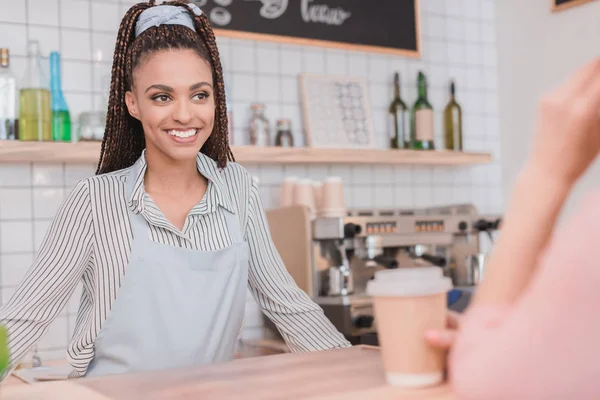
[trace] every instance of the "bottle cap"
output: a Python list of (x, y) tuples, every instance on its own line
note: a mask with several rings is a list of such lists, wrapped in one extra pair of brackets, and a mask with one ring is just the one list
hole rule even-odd
[(277, 126), (278, 130), (291, 130), (291, 120), (287, 119), (280, 119), (278, 120), (277, 121)]

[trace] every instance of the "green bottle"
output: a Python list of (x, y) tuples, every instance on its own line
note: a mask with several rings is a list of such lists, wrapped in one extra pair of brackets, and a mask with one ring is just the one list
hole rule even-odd
[(51, 78), (50, 82), (51, 94), (52, 122), (52, 140), (57, 141), (71, 141), (71, 120), (69, 110), (62, 91), (61, 81), (60, 60), (59, 53), (54, 51), (50, 55), (50, 64)]
[(393, 149), (397, 149), (408, 148), (410, 140), (409, 133), (410, 135), (408, 108), (402, 100), (400, 96), (400, 82), (399, 73), (394, 73), (394, 97), (389, 108), (389, 121), (390, 147)]
[(448, 150), (459, 151), (463, 151), (462, 134), (462, 109), (456, 101), (455, 94), (455, 83), (452, 81), (450, 85), (450, 91), (451, 97), (444, 111), (445, 141), (445, 148)]
[(425, 75), (419, 70), (418, 79), (418, 97), (411, 111), (411, 148), (419, 150), (434, 150), (434, 122), (433, 109), (427, 98), (427, 85)]

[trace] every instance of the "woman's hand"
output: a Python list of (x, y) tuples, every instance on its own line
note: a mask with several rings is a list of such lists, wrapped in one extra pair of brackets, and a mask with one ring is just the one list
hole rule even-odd
[(446, 329), (440, 330), (430, 330), (425, 332), (425, 338), (432, 346), (443, 349), (448, 350), (452, 347), (460, 327), (460, 321), (461, 315), (453, 311), (448, 311), (446, 322)]
[(547, 179), (555, 180), (570, 187), (583, 173), (594, 160), (600, 151), (600, 59), (596, 59), (586, 65), (574, 74), (555, 90), (543, 97), (540, 103), (537, 120), (537, 127), (529, 165), (540, 170)]

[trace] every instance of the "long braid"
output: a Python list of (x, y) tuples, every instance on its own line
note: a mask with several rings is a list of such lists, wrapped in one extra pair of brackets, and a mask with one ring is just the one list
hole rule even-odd
[[(234, 160), (229, 144), (226, 102), (222, 68), (215, 37), (208, 19), (205, 15), (198, 16), (189, 11), (194, 21), (196, 32), (177, 25), (163, 25), (149, 29), (137, 38), (135, 36), (135, 27), (138, 17), (145, 9), (154, 6), (155, 1), (151, 0), (147, 3), (140, 3), (131, 7), (122, 20), (117, 38), (114, 56), (106, 127), (97, 170), (97, 174), (109, 172), (128, 167), (134, 164), (146, 146), (141, 122), (129, 115), (125, 101), (125, 95), (133, 83), (133, 70), (141, 58), (154, 51), (176, 48), (193, 49), (212, 66), (215, 102), (215, 117), (213, 130), (200, 151), (214, 159), (220, 168), (225, 167), (227, 162)], [(171, 1), (162, 4), (181, 6), (188, 8), (188, 3), (181, 1)]]
[(121, 22), (116, 41), (113, 61), (106, 127), (103, 140), (97, 174), (117, 170), (132, 165), (141, 153), (145, 145), (143, 134), (136, 134), (134, 127), (140, 123), (129, 115), (125, 102), (125, 95), (131, 83), (127, 78), (127, 70), (129, 59), (128, 54), (133, 42), (135, 26), (138, 16), (146, 9), (152, 6), (152, 3), (138, 3), (131, 7), (125, 15)]

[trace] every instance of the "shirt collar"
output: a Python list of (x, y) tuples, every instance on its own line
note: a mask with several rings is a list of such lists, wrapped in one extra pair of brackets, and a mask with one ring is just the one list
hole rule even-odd
[[(215, 211), (219, 205), (231, 212), (235, 214), (235, 212), (223, 174), (223, 170), (218, 167), (216, 161), (202, 153), (199, 152), (197, 158), (197, 170), (209, 181), (206, 195), (200, 203), (193, 208), (207, 212)], [(127, 186), (128, 188), (128, 200), (130, 208), (136, 213), (142, 212), (144, 208), (144, 197), (145, 193), (144, 182), (144, 176), (147, 168), (147, 164), (145, 154), (146, 150), (144, 149), (141, 155), (131, 168)], [(204, 199), (206, 199), (206, 205), (203, 205)]]

